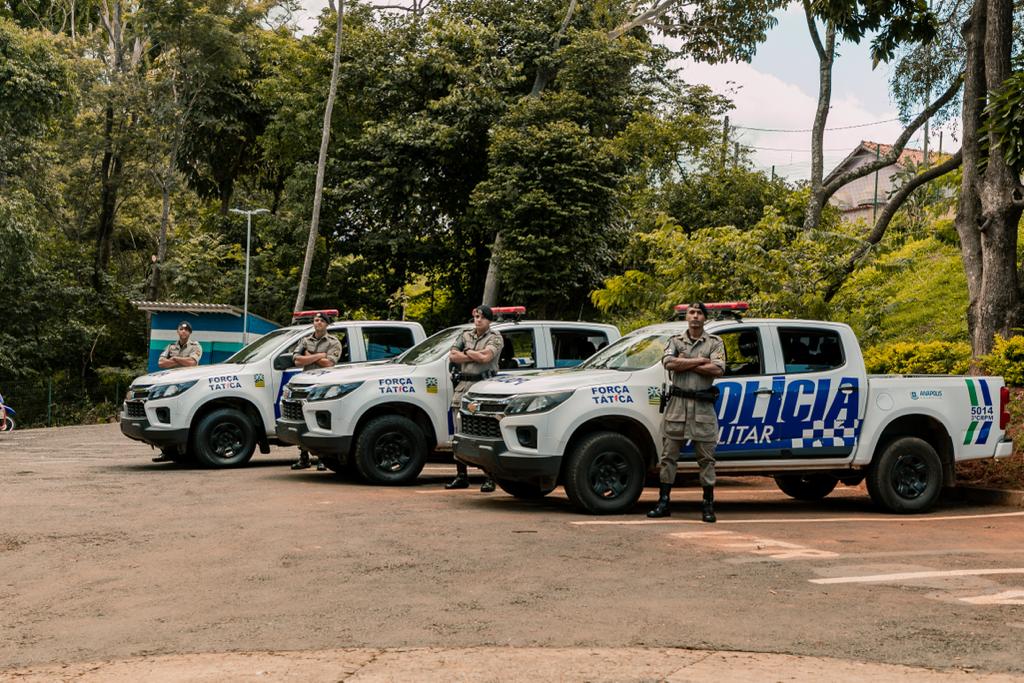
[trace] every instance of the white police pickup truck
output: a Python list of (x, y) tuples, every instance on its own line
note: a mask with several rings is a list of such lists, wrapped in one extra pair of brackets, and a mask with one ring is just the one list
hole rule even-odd
[[(716, 471), (721, 474), (772, 475), (782, 491), (799, 500), (818, 500), (828, 495), (840, 481), (853, 486), (866, 478), (870, 498), (887, 511), (901, 513), (922, 512), (934, 504), (942, 486), (953, 482), (956, 461), (1009, 457), (1013, 443), (1006, 438), (1008, 392), (1001, 378), (941, 376), (868, 376), (854, 331), (844, 324), (804, 320), (738, 319), (709, 321), (706, 328), (725, 342), (727, 366), (724, 376), (716, 380), (719, 429)], [(660, 362), (668, 337), (686, 331), (686, 322), (652, 325), (629, 334), (568, 373), (499, 377), (476, 384), (461, 401), (461, 430), (453, 439), (456, 459), (485, 469), (506, 492), (525, 499), (544, 496), (561, 483), (574, 506), (592, 514), (622, 513), (636, 505), (648, 474), (655, 470), (661, 444), (659, 402), (667, 374)], [(680, 472), (698, 471), (691, 444), (682, 449)]]
[[(262, 453), (268, 453), (271, 443), (280, 443), (274, 430), (282, 388), (300, 372), (293, 364), (291, 352), (301, 338), (312, 333), (312, 325), (299, 325), (277, 329), (252, 342), (223, 363), (159, 371), (136, 378), (129, 389), (120, 414), (121, 430), (127, 437), (159, 447), (167, 458), (180, 462), (197, 461), (204, 466), (217, 468), (239, 466), (251, 459), (257, 444)], [(341, 321), (330, 324), (327, 330), (342, 342), (341, 364), (359, 364), (392, 358), (426, 339), (425, 331), (419, 323), (400, 321)]]
[[(414, 480), (420, 473), (430, 452), (449, 448), (454, 426), (451, 404), (453, 388), (450, 376), (448, 354), (458, 335), (472, 326), (462, 325), (443, 330), (394, 360), (370, 367), (336, 368), (308, 371), (298, 376), (286, 387), (276, 431), (281, 440), (303, 446), (336, 472), (351, 472), (370, 484), (403, 484)], [(501, 332), (505, 342), (499, 361), (499, 376), (514, 376), (539, 369), (572, 367), (621, 336), (615, 326), (581, 322), (525, 321), (494, 323), (491, 328)], [(501, 316), (504, 308), (495, 307), (495, 313)]]

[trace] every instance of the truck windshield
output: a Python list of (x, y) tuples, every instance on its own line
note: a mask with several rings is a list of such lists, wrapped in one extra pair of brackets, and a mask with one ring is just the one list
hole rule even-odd
[(437, 333), (388, 362), (412, 365), (419, 365), (429, 363), (447, 355), (455, 341), (459, 333), (470, 328), (465, 325), (447, 328)]
[(663, 355), (670, 333), (666, 332), (658, 334), (645, 334), (624, 337), (603, 349), (576, 367), (575, 370), (599, 369), (607, 369), (621, 371), (633, 371), (645, 369), (659, 362)]
[(273, 352), (281, 341), (295, 333), (295, 328), (281, 328), (268, 333), (241, 349), (224, 362), (242, 364), (260, 360)]

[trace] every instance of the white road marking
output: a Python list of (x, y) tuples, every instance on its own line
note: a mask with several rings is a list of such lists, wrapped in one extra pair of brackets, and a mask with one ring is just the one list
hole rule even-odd
[(1000, 569), (971, 569), (957, 570), (912, 572), (872, 575), (810, 579), (809, 582), (819, 584), (870, 583), (902, 581), (918, 579), (951, 577), (970, 576), (982, 576), (1008, 574), (1024, 574), (1024, 568), (1002, 568)]
[(960, 598), (961, 601), (972, 604), (981, 605), (1024, 605), (1024, 590), (1009, 590), (994, 594)]
[[(718, 525), (738, 524), (769, 524), (863, 522), (889, 523), (912, 523), (979, 519), (1024, 516), (1024, 511), (1019, 512), (995, 513), (968, 515), (955, 515), (924, 517), (890, 516), (835, 517), (821, 518), (729, 519), (718, 519)], [(665, 519), (645, 520), (591, 520), (569, 522), (574, 525), (643, 525), (666, 524), (705, 524), (699, 520), (683, 519)]]

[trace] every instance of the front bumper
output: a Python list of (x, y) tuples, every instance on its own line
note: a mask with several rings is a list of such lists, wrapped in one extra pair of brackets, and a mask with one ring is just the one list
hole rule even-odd
[(147, 418), (143, 417), (128, 417), (122, 414), (120, 424), (122, 433), (129, 438), (155, 446), (162, 449), (172, 447), (182, 449), (187, 446), (189, 429), (165, 429), (152, 427)]
[(352, 436), (325, 435), (309, 431), (306, 423), (278, 418), (275, 423), (277, 439), (281, 442), (298, 446), (316, 454), (347, 456), (350, 450), (352, 440)]
[(561, 456), (527, 455), (509, 452), (503, 439), (472, 436), (458, 434), (453, 439), (453, 449), (456, 460), (478, 467), (494, 478), (537, 483), (543, 485), (553, 486), (557, 481), (562, 460)]

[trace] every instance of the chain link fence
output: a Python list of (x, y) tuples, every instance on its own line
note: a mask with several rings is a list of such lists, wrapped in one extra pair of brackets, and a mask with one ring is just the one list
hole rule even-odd
[(31, 380), (6, 380), (0, 377), (0, 393), (4, 403), (15, 411), (14, 417), (19, 428), (61, 426), (107, 422), (116, 417), (128, 383), (117, 380), (88, 382), (60, 377)]

